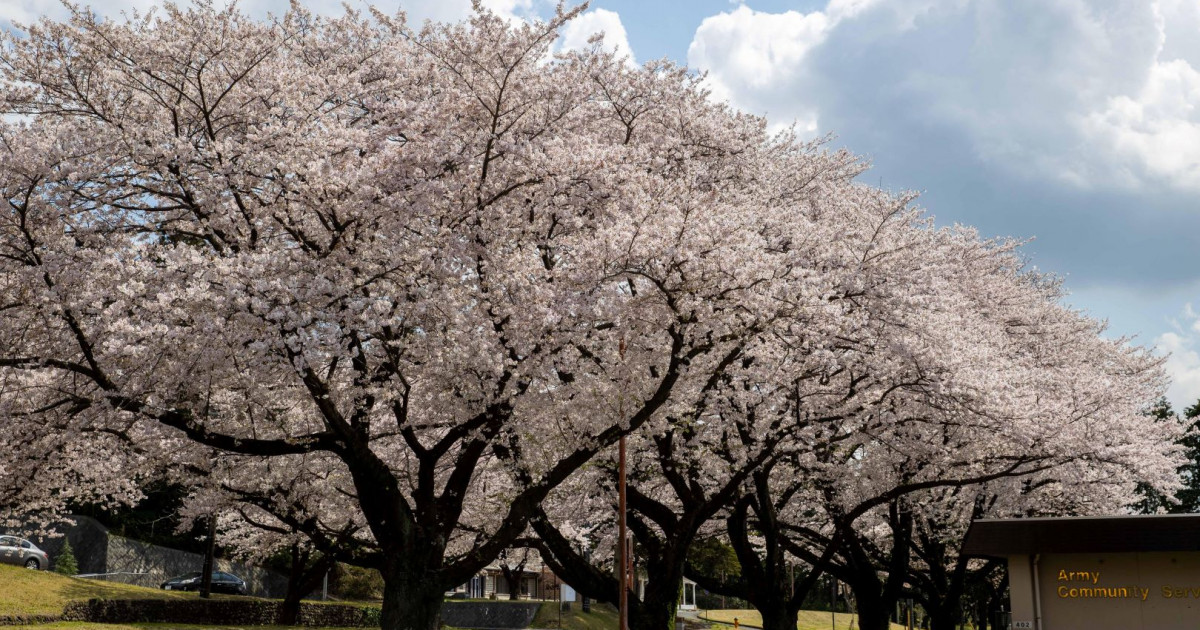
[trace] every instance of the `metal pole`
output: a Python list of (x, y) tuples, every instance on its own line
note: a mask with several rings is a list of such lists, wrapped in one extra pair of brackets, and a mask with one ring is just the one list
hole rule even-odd
[(620, 593), (619, 598), (620, 615), (619, 630), (628, 630), (628, 583), (626, 533), (626, 438), (622, 436), (619, 441), (619, 459), (618, 536), (619, 540), (618, 545), (619, 555), (618, 560)]
[[(618, 490), (618, 548), (619, 586), (620, 590), (619, 599), (619, 630), (628, 630), (628, 556), (626, 543), (627, 539), (626, 509), (626, 439), (623, 434), (619, 439)], [(619, 390), (619, 416), (623, 423), (625, 419), (624, 400), (624, 392)], [(625, 353), (625, 340), (622, 336), (619, 345), (619, 355), (623, 364)], [(622, 387), (624, 383), (619, 383), (618, 388)]]
[(831, 629), (836, 630), (836, 616), (837, 598), (836, 600), (837, 592), (837, 579), (831, 579)]

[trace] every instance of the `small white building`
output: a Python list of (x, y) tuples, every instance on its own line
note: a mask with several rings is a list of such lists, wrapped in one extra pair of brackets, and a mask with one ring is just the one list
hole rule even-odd
[[(517, 589), (519, 599), (527, 599), (553, 601), (580, 602), (584, 596), (560, 578), (545, 566), (537, 552), (530, 549), (528, 558), (519, 576), (514, 576), (513, 585), (505, 578), (501, 559), (489, 565), (466, 583), (446, 593), (447, 597), (475, 599), (510, 599), (513, 587)], [(684, 577), (678, 611), (696, 610), (696, 583)], [(646, 576), (638, 575), (634, 590), (639, 599), (645, 596)], [(516, 558), (525, 553), (524, 549), (510, 552), (508, 558)]]
[[(678, 611), (688, 611), (697, 609), (696, 602), (696, 590), (697, 584), (693, 581), (685, 577), (683, 581), (682, 589), (678, 607)], [(645, 587), (647, 580), (644, 576), (639, 575), (637, 579), (636, 589), (636, 593), (639, 598), (644, 597)]]

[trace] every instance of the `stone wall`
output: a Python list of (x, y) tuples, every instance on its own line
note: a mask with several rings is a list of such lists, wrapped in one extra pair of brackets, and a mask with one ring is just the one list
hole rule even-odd
[[(112, 534), (101, 523), (89, 517), (71, 516), (72, 523), (60, 522), (50, 528), (60, 536), (31, 536), (22, 528), (0, 529), (0, 533), (15, 535), (30, 539), (49, 554), (53, 566), (62, 548), (64, 539), (70, 541), (81, 574), (94, 574), (100, 579), (156, 588), (167, 579), (191, 572), (200, 572), (203, 565), (203, 555), (137, 541)], [(260, 597), (282, 598), (286, 592), (287, 578), (277, 572), (225, 559), (217, 558), (216, 569), (234, 574), (246, 581), (249, 594)]]
[[(107, 573), (116, 573), (108, 579), (142, 586), (157, 587), (167, 579), (191, 572), (199, 572), (203, 565), (203, 555), (164, 547), (109, 534), (107, 548)], [(245, 580), (249, 595), (260, 597), (283, 598), (287, 584), (286, 577), (273, 571), (219, 558), (215, 561), (217, 570), (231, 573)]]
[(466, 602), (447, 601), (443, 606), (441, 613), (441, 620), (444, 625), (459, 628), (482, 629), (514, 629), (527, 628), (532, 622), (542, 603), (537, 602), (470, 601)]

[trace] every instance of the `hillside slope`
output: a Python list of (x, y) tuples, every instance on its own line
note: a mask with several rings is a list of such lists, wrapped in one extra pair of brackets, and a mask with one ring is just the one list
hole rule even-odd
[(45, 571), (35, 571), (9, 565), (0, 565), (0, 616), (59, 615), (69, 601), (97, 598), (146, 599), (161, 599), (194, 598), (197, 594), (147, 588), (97, 580), (69, 577)]

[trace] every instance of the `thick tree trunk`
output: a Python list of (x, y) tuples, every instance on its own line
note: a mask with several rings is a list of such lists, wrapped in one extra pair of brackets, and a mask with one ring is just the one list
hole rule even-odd
[(511, 601), (517, 601), (520, 597), (520, 589), (521, 577), (523, 574), (524, 561), (515, 569), (502, 565), (501, 570), (503, 576), (508, 590), (508, 599)]
[(380, 624), (381, 630), (438, 630), (440, 623), (440, 614), (445, 594), (416, 573), (409, 575), (384, 575), (384, 593)]
[(928, 612), (930, 620), (930, 626), (931, 630), (956, 630), (961, 622), (961, 612), (957, 606), (950, 607), (942, 606)]
[(675, 580), (668, 580), (671, 584), (661, 582), (655, 583), (651, 582), (646, 585), (645, 597), (640, 604), (631, 613), (629, 621), (631, 630), (674, 630), (678, 601), (678, 590), (682, 582), (682, 571), (679, 571), (679, 577)]
[(300, 602), (303, 596), (301, 583), (304, 578), (304, 564), (307, 560), (307, 554), (302, 553), (298, 544), (294, 544), (291, 549), (291, 560), (287, 588), (282, 604), (278, 621), (279, 625), (296, 625), (299, 614)]
[(876, 599), (865, 601), (859, 598), (858, 614), (859, 620), (858, 625), (861, 630), (889, 630), (891, 607), (887, 605), (881, 599)]
[[(681, 527), (673, 539), (659, 546), (659, 555), (645, 558), (646, 581), (643, 595), (636, 606), (631, 606), (630, 630), (675, 630), (675, 622), (683, 584), (686, 554), (694, 537), (695, 528)], [(636, 587), (631, 586), (630, 602), (636, 601)]]
[(310, 566), (311, 553), (306, 552), (302, 553), (297, 545), (292, 548), (292, 559), (287, 588), (281, 607), (278, 623), (282, 625), (296, 625), (299, 615), (301, 601), (305, 596), (314, 591), (327, 574), (333, 567), (335, 563), (332, 556), (323, 556)]
[(281, 605), (278, 621), (278, 625), (290, 626), (297, 625), (302, 595), (298, 590), (294, 591), (289, 588), (289, 591), (286, 593)]
[(205, 555), (203, 560), (200, 591), (199, 595), (202, 599), (211, 597), (212, 579), (212, 574), (215, 569), (215, 545), (216, 525), (217, 519), (216, 514), (211, 514), (208, 518), (208, 532)]
[(762, 617), (762, 624), (763, 630), (795, 630), (797, 626), (797, 611), (789, 608), (785, 605), (778, 606), (760, 607), (758, 609)]

